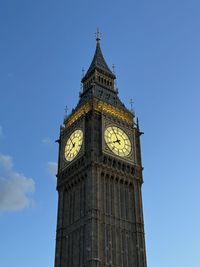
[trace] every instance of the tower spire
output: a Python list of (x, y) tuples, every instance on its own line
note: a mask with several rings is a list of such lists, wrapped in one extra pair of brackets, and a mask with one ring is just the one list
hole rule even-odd
[(103, 54), (101, 50), (100, 42), (101, 38), (101, 34), (99, 30), (99, 28), (97, 28), (97, 32), (95, 33), (96, 39), (96, 49), (94, 54), (93, 59), (85, 75), (82, 79), (82, 83), (83, 82), (88, 79), (89, 76), (96, 70), (97, 70), (103, 73), (108, 76), (112, 79), (114, 79), (116, 78), (114, 73), (111, 71), (106, 62), (104, 58)]

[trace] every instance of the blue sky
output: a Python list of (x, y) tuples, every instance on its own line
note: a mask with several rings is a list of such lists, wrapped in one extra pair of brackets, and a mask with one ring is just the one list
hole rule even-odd
[(101, 46), (108, 65), (116, 65), (117, 83), (122, 101), (128, 106), (130, 98), (134, 99), (135, 112), (139, 116), (141, 128), (145, 133), (142, 137), (142, 149), (144, 173), (143, 197), (148, 267), (199, 267), (200, 226), (200, 198), (199, 194), (200, 182), (200, 126), (199, 122), (200, 106), (200, 2), (196, 0), (179, 0), (121, 1), (106, 0), (65, 1), (41, 0), (43, 1), (1, 0), (0, 5), (0, 237), (0, 266), (35, 267), (53, 266), (57, 207), (56, 180), (54, 176), (57, 158), (57, 146), (54, 142), (59, 135), (59, 127), (63, 120), (65, 106), (73, 108), (78, 100), (82, 67), (87, 68), (91, 62), (95, 47), (94, 33), (98, 26), (102, 33)]

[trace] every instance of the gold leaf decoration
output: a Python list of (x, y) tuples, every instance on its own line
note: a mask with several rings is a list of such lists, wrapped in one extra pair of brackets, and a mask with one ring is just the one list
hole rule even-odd
[(102, 113), (107, 114), (125, 122), (131, 125), (133, 125), (133, 115), (129, 112), (125, 111), (124, 109), (118, 108), (112, 105), (107, 103), (100, 100), (95, 99), (89, 102), (88, 102), (79, 108), (73, 113), (65, 120), (64, 124), (68, 127), (71, 125), (81, 117), (86, 114), (93, 109)]

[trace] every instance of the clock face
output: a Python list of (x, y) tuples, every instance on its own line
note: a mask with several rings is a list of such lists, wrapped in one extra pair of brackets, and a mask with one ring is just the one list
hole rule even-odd
[(130, 154), (132, 149), (131, 146), (131, 142), (129, 138), (125, 132), (121, 129), (115, 126), (110, 126), (105, 130), (105, 134), (104, 135), (105, 141), (111, 151), (115, 154), (121, 157), (125, 157), (129, 155)]
[(70, 136), (67, 141), (65, 147), (65, 159), (68, 161), (72, 161), (78, 154), (82, 146), (83, 140), (83, 134), (82, 130), (75, 130)]

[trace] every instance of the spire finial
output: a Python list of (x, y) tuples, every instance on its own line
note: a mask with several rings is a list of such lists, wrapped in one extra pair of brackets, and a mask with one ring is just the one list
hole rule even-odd
[(131, 111), (134, 115), (134, 110), (133, 106), (134, 102), (133, 99), (130, 99)]
[(82, 78), (83, 78), (85, 74), (85, 70), (83, 66), (82, 68)]
[(97, 32), (95, 34), (97, 43), (99, 43), (101, 39), (101, 34), (99, 30), (99, 28), (97, 28)]
[(65, 118), (69, 117), (68, 116), (68, 109), (69, 111), (68, 106), (66, 106), (65, 109)]
[[(80, 97), (83, 92), (83, 84), (81, 81), (80, 88), (80, 95), (79, 93)], [(83, 66), (82, 68), (82, 78), (81, 76), (82, 80), (85, 75), (85, 70)]]
[(137, 116), (137, 123), (136, 123), (137, 125), (138, 131), (140, 127), (139, 126), (139, 120)]
[(115, 65), (113, 63), (112, 68), (113, 74), (115, 74)]
[(130, 99), (131, 110), (133, 110), (133, 105), (134, 103), (133, 99)]

